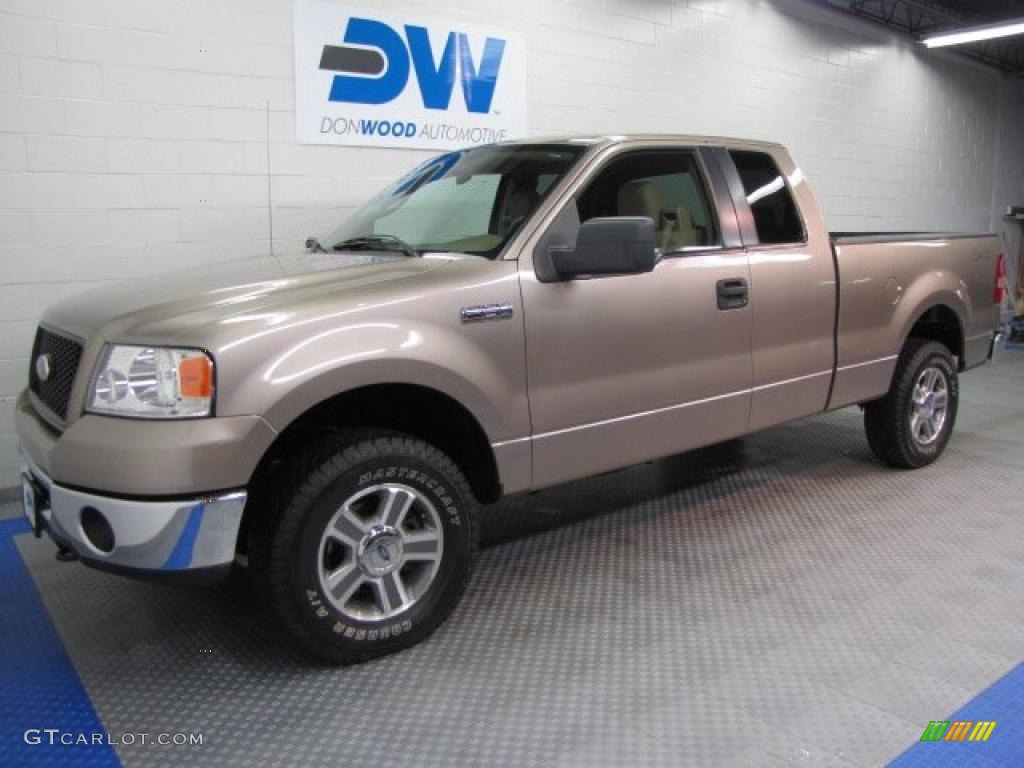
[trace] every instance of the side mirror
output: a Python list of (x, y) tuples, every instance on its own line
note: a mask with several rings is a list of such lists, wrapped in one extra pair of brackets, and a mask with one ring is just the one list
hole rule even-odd
[(648, 217), (609, 217), (588, 219), (579, 229), (575, 249), (553, 248), (550, 252), (551, 263), (561, 280), (569, 280), (583, 276), (638, 274), (650, 272), (658, 262), (654, 224)]

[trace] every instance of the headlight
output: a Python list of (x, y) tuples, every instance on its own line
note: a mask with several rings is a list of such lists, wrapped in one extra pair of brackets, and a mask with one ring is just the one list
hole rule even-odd
[(214, 384), (214, 364), (209, 354), (201, 350), (117, 345), (107, 345), (93, 376), (87, 410), (94, 413), (161, 419), (176, 419), (211, 416)]

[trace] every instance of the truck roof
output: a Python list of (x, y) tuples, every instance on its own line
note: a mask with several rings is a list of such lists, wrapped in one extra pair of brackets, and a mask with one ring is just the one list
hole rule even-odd
[(502, 142), (503, 145), (538, 144), (558, 144), (609, 145), (634, 142), (657, 141), (668, 141), (691, 145), (736, 146), (752, 147), (757, 146), (777, 148), (783, 147), (777, 142), (734, 137), (684, 134), (652, 133), (628, 133), (626, 134), (575, 134), (549, 135)]

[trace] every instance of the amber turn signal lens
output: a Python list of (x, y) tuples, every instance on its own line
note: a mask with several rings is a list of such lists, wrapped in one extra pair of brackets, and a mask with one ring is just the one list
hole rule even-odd
[(179, 364), (180, 393), (183, 397), (198, 398), (209, 398), (212, 394), (212, 363), (205, 355), (183, 359)]

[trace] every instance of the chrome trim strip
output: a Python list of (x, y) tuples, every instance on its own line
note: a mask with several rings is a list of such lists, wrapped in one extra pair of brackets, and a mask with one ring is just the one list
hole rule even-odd
[(533, 439), (532, 436), (528, 436), (510, 439), (491, 443), (491, 448), (501, 448), (529, 441)]
[[(492, 443), (492, 448), (502, 447), (534, 439), (539, 439), (650, 416), (743, 395), (751, 395), (755, 393), (819, 377), (833, 375), (831, 370), (821, 371), (767, 384), (758, 385), (747, 389), (737, 390), (724, 394), (649, 410), (601, 420), (513, 439)], [(842, 367), (837, 371), (845, 371), (864, 366), (892, 361), (899, 355), (891, 355)]]
[(526, 441), (554, 436), (606, 425), (659, 414), (734, 397), (751, 394), (773, 388), (831, 374), (831, 370), (826, 370), (789, 379), (731, 392), (715, 396), (625, 415), (536, 434), (537, 435), (523, 437), (492, 443), (492, 448), (502, 447)]
[(1002, 357), (1006, 349), (1007, 335), (1001, 330), (995, 332), (991, 338), (989, 354), (987, 362), (991, 365), (996, 365)]
[(758, 392), (818, 377), (832, 375), (832, 370), (830, 369), (775, 382), (756, 386), (752, 388), (752, 392)]
[(850, 244), (866, 244), (904, 242), (930, 242), (934, 241), (968, 239), (987, 237), (998, 237), (994, 232), (978, 233), (911, 232), (894, 232), (896, 233), (854, 234), (841, 233), (837, 235), (829, 234), (831, 240), (835, 245)]
[(848, 365), (842, 366), (837, 369), (837, 373), (850, 370), (857, 368), (896, 360), (900, 355), (895, 354), (879, 358)]
[(545, 438), (578, 431), (660, 414), (726, 399), (751, 394), (752, 389), (743, 389), (724, 394), (673, 405), (606, 419), (537, 434), (532, 437), (535, 439)]

